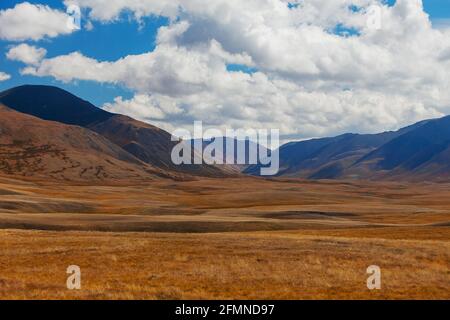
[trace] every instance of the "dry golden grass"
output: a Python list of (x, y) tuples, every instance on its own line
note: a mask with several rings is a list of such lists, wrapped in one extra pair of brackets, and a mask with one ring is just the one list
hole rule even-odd
[[(450, 299), (450, 187), (442, 184), (405, 185), (392, 183), (276, 181), (253, 179), (203, 180), (179, 182), (161, 181), (139, 186), (90, 186), (18, 181), (0, 177), (0, 257), (0, 299), (318, 299)], [(66, 268), (74, 263), (82, 269), (82, 291), (69, 291), (66, 287)], [(382, 269), (382, 290), (371, 291), (366, 288), (366, 268), (374, 263)]]
[[(346, 298), (371, 299), (397, 298), (404, 299), (450, 299), (449, 260), (450, 245), (447, 241), (401, 240), (320, 236), (306, 236), (300, 232), (196, 234), (184, 234), (69, 232), (15, 231), (0, 231), (0, 267), (2, 271), (0, 278), (0, 297), (18, 299), (231, 299), (342, 299)], [(82, 291), (70, 291), (65, 288), (67, 265), (78, 264), (82, 271)], [(373, 264), (380, 265), (382, 272), (382, 289), (378, 291), (369, 291), (366, 286), (366, 268)]]

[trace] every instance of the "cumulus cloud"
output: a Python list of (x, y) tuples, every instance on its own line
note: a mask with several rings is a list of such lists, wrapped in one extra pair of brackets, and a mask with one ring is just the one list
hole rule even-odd
[(106, 110), (114, 113), (127, 114), (132, 117), (147, 122), (149, 122), (167, 130), (171, 131), (176, 128), (175, 119), (179, 117), (183, 118), (185, 110), (175, 101), (171, 98), (166, 96), (156, 95), (155, 96), (138, 94), (129, 100), (125, 100), (121, 97), (116, 97), (113, 103), (107, 103), (102, 107)]
[[(231, 127), (238, 128), (279, 128), (284, 135), (299, 138), (305, 138), (339, 134), (343, 132), (375, 132), (393, 129), (421, 119), (440, 116), (441, 112), (427, 106), (423, 103), (400, 95), (376, 93), (365, 90), (361, 91), (308, 91), (300, 86), (280, 81), (272, 81), (260, 72), (252, 75), (244, 75), (230, 87), (215, 87), (214, 93), (207, 89), (197, 94), (175, 97), (157, 93), (143, 98), (139, 95), (129, 100), (118, 98), (112, 103), (105, 105), (109, 111), (128, 114), (133, 117), (159, 125), (169, 130), (173, 130), (181, 126), (188, 127), (196, 120), (203, 120), (206, 127), (218, 127), (224, 129)], [(177, 112), (161, 109), (165, 105), (170, 107)]]
[[(113, 0), (105, 12), (101, 10), (104, 0), (80, 0), (79, 4), (90, 10), (90, 18), (106, 22), (118, 19), (124, 10), (131, 11), (137, 19), (147, 15), (164, 15), (172, 18), (170, 25), (159, 29), (155, 51), (142, 54), (126, 56), (116, 61), (97, 61), (78, 52), (43, 60), (37, 65), (28, 67), (24, 73), (39, 76), (52, 76), (60, 81), (89, 80), (120, 85), (135, 90), (136, 96), (128, 101), (120, 97), (105, 106), (108, 110), (124, 113), (168, 127), (188, 126), (195, 120), (203, 120), (207, 125), (240, 127), (279, 128), (283, 135), (302, 138), (335, 134), (349, 131), (372, 132), (395, 128), (414, 121), (450, 113), (450, 58), (450, 30), (433, 28), (420, 0), (397, 0), (395, 6), (388, 6), (377, 0), (312, 0), (298, 1), (296, 6), (281, 0), (213, 0), (206, 5), (200, 0), (143, 1)], [(368, 22), (369, 8), (374, 5), (379, 7), (380, 25), (375, 30)], [(231, 70), (230, 63), (252, 68), (252, 73)], [(338, 26), (348, 31), (344, 36), (335, 30)]]
[(8, 74), (0, 71), (0, 82), (3, 81), (9, 80), (12, 77)]
[[(156, 92), (172, 96), (179, 96), (193, 94), (211, 87), (216, 83), (222, 86), (227, 85), (233, 85), (233, 78), (238, 78), (240, 75), (227, 72), (224, 60), (232, 62), (241, 61), (252, 61), (249, 57), (242, 55), (225, 54), (214, 40), (209, 45), (204, 47), (199, 51), (191, 51), (186, 48), (160, 43), (154, 52), (138, 55), (130, 55), (113, 62), (102, 62), (85, 56), (78, 52), (49, 59), (45, 59), (35, 68), (31, 67), (26, 69), (25, 74), (41, 76), (52, 76), (59, 80), (66, 82), (74, 80), (89, 80), (123, 85), (140, 93)], [(223, 75), (226, 79), (221, 78)]]
[(38, 48), (34, 46), (31, 46), (27, 44), (21, 44), (11, 48), (6, 54), (6, 56), (9, 60), (18, 61), (22, 62), (29, 65), (38, 65), (45, 56), (46, 56), (47, 52), (44, 48)]
[(69, 28), (67, 24), (68, 18), (67, 14), (58, 10), (52, 9), (46, 5), (32, 4), (28, 2), (18, 3), (14, 8), (5, 9), (0, 11), (0, 39), (12, 41), (34, 40), (36, 41), (45, 38), (52, 38), (61, 35), (73, 33), (73, 29)]

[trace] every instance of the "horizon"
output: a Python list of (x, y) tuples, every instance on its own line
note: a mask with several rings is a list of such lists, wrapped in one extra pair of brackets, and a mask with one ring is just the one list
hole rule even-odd
[[(407, 124), (403, 127), (399, 128), (395, 130), (386, 130), (372, 133), (356, 132), (346, 132), (333, 136), (311, 137), (299, 140), (284, 140), (280, 139), (280, 148), (290, 143), (294, 143), (312, 140), (322, 139), (329, 138), (337, 137), (347, 135), (375, 135), (392, 132), (396, 132), (407, 127), (417, 124), (424, 121), (430, 121), (448, 117), (450, 116), (450, 114), (449, 114), (434, 118), (424, 119), (413, 123)], [(56, 85), (40, 84), (21, 84), (21, 85), (13, 87), (8, 88), (4, 90), (0, 91), (0, 94), (13, 89), (21, 87), (43, 87), (54, 88), (65, 91), (70, 94), (91, 104), (97, 108), (104, 110), (97, 106), (88, 100), (82, 98), (77, 96), (73, 93)], [(191, 135), (191, 139), (188, 139), (184, 141), (199, 140), (208, 141), (212, 139), (217, 138), (233, 139), (237, 141), (249, 141), (258, 144), (260, 144), (258, 141), (256, 141), (250, 137), (246, 137), (245, 139), (239, 139), (234, 136), (221, 135), (217, 136), (200, 136), (198, 137)], [(270, 150), (274, 150), (267, 145), (261, 144), (262, 146)], [(231, 130), (235, 130), (238, 128), (228, 128), (223, 131)], [(175, 136), (177, 135), (169, 131), (169, 133)], [(148, 122), (148, 124), (153, 125), (153, 124)], [(183, 137), (177, 136), (181, 139)], [(124, 115), (120, 113), (116, 114)], [(110, 112), (114, 114), (116, 113)]]

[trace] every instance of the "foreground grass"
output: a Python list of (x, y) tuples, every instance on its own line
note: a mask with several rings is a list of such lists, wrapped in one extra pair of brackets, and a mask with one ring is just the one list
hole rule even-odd
[[(328, 230), (201, 234), (138, 233), (64, 232), (0, 230), (0, 299), (314, 299), (318, 298), (335, 299), (450, 299), (450, 244), (448, 240), (448, 227), (429, 227), (415, 231), (402, 228), (376, 228), (363, 232), (359, 229), (343, 231)], [(76, 264), (82, 269), (82, 290), (70, 291), (66, 289), (66, 267)], [(380, 266), (382, 271), (382, 290), (369, 291), (366, 286), (366, 267), (374, 264)], [(441, 235), (429, 240), (427, 234)]]
[[(0, 299), (316, 299), (450, 299), (450, 184), (425, 184), (282, 180), (266, 180), (247, 178), (218, 180), (210, 179), (177, 182), (171, 181), (158, 181), (139, 186), (117, 185), (68, 185), (54, 182), (26, 181), (0, 177)], [(66, 270), (69, 265), (79, 265), (82, 272), (82, 291), (66, 290)], [(366, 268), (371, 265), (380, 265), (382, 273), (382, 290), (368, 291)]]

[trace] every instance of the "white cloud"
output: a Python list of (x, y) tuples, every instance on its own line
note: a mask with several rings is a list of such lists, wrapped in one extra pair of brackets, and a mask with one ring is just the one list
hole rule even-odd
[(31, 65), (37, 65), (40, 63), (47, 53), (47, 51), (43, 48), (38, 48), (34, 46), (31, 46), (27, 44), (21, 44), (11, 48), (7, 53), (6, 56), (9, 60), (18, 61)]
[(94, 27), (93, 23), (89, 20), (85, 23), (85, 28), (87, 31), (91, 31), (95, 28)]
[(59, 80), (66, 82), (74, 80), (89, 80), (117, 84), (121, 84), (138, 92), (158, 92), (172, 96), (193, 94), (212, 85), (212, 81), (221, 82), (220, 76), (235, 78), (239, 75), (228, 73), (225, 68), (224, 60), (234, 62), (238, 61), (251, 62), (250, 58), (244, 55), (235, 55), (223, 52), (214, 40), (208, 45), (203, 46), (200, 51), (191, 51), (185, 48), (160, 43), (154, 52), (138, 55), (131, 55), (113, 62), (100, 62), (94, 59), (86, 57), (79, 52), (75, 52), (68, 55), (43, 60), (36, 68), (27, 68), (25, 74), (41, 76), (52, 76)]
[[(141, 120), (150, 122), (171, 130), (183, 126), (188, 127), (196, 120), (203, 120), (206, 125), (223, 128), (231, 127), (279, 128), (283, 134), (303, 138), (338, 134), (344, 132), (375, 132), (393, 129), (423, 119), (442, 115), (439, 111), (413, 99), (409, 99), (400, 95), (376, 93), (365, 90), (356, 92), (348, 91), (308, 91), (300, 86), (282, 81), (272, 81), (260, 72), (253, 75), (238, 75), (242, 78), (230, 80), (231, 86), (213, 86), (198, 93), (176, 97), (157, 93), (143, 97), (139, 94), (129, 101), (117, 97), (114, 103), (104, 106), (111, 112), (124, 113)], [(170, 107), (172, 109), (164, 110), (164, 106)]]
[[(136, 91), (135, 99), (125, 100), (120, 97), (105, 107), (112, 111), (125, 113), (167, 127), (187, 126), (195, 120), (218, 126), (280, 128), (285, 135), (304, 137), (329, 135), (348, 131), (371, 132), (395, 128), (414, 121), (450, 113), (450, 54), (450, 30), (434, 29), (419, 0), (398, 0), (393, 8), (374, 0), (307, 0), (299, 2), (298, 8), (288, 8), (286, 0), (212, 0), (205, 6), (201, 0), (179, 1), (137, 1), (113, 0), (105, 12), (100, 10), (105, 1), (79, 0), (80, 5), (91, 8), (90, 17), (106, 22), (117, 19), (123, 10), (131, 10), (137, 18), (151, 14), (175, 17), (169, 26), (160, 28), (155, 51), (139, 55), (130, 55), (116, 61), (98, 61), (76, 52), (71, 54), (43, 60), (39, 65), (29, 67), (23, 72), (39, 76), (52, 76), (61, 81), (88, 80), (121, 85)], [(373, 30), (368, 26), (365, 8), (377, 3), (381, 10), (381, 29)], [(330, 32), (337, 24), (357, 30), (358, 35), (343, 37)], [(242, 64), (255, 68), (254, 74), (227, 71), (227, 64)], [(350, 5), (360, 6), (359, 10), (349, 10)]]
[(53, 9), (45, 5), (31, 4), (27, 2), (16, 4), (15, 7), (0, 11), (0, 39), (14, 41), (33, 40), (37, 41), (47, 37), (52, 38), (59, 35), (70, 34), (73, 30), (67, 26), (68, 16), (66, 13)]
[(3, 81), (9, 80), (12, 77), (8, 74), (0, 71), (0, 82)]
[(135, 118), (147, 121), (154, 121), (165, 120), (169, 117), (182, 113), (183, 109), (175, 103), (172, 99), (162, 96), (157, 97), (146, 95), (136, 95), (130, 100), (125, 100), (121, 97), (114, 98), (114, 103), (109, 103), (105, 104), (104, 109), (112, 112), (121, 113), (132, 114)]

